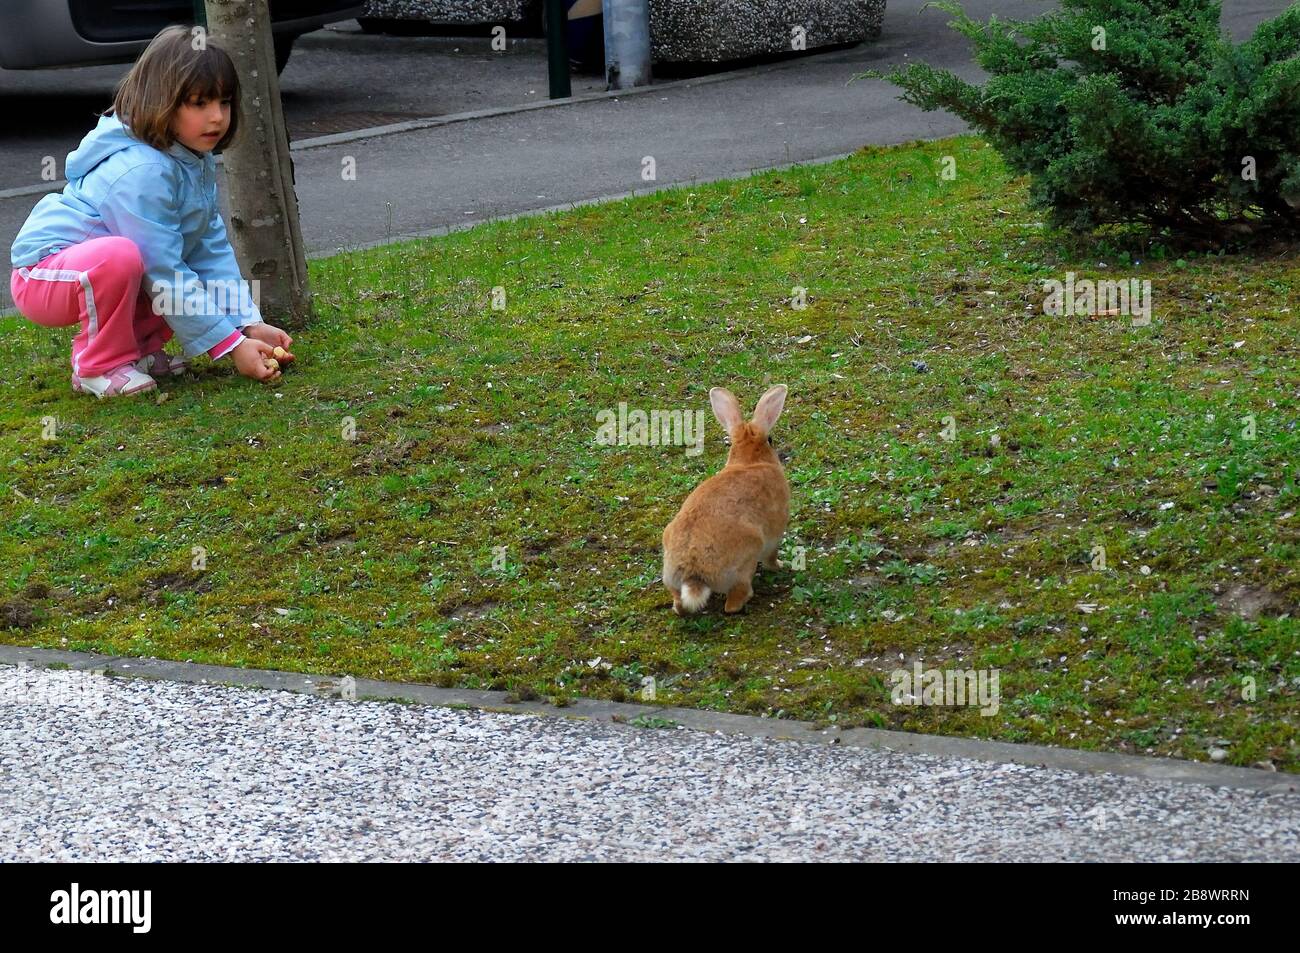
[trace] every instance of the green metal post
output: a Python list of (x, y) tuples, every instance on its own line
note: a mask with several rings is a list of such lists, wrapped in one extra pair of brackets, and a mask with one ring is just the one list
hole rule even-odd
[(571, 88), (569, 58), (567, 46), (567, 0), (545, 0), (550, 93), (550, 99), (568, 98), (572, 95)]

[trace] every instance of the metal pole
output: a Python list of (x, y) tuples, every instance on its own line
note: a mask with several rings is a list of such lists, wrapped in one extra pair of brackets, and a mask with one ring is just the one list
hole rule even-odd
[(649, 0), (603, 0), (603, 19), (607, 86), (609, 90), (627, 89), (651, 84), (651, 58)]
[(551, 99), (569, 98), (572, 94), (571, 89), (569, 57), (567, 43), (567, 0), (545, 0), (550, 95)]

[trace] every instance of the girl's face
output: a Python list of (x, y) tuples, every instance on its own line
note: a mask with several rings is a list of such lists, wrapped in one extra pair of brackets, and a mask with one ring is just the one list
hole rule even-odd
[(225, 135), (230, 125), (231, 99), (206, 99), (193, 95), (176, 110), (171, 123), (171, 130), (176, 139), (193, 151), (203, 153), (211, 151)]

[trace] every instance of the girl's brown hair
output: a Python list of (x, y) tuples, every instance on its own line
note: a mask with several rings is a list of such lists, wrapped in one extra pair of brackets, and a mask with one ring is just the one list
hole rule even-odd
[(193, 98), (233, 100), (229, 128), (213, 150), (220, 150), (236, 136), (240, 120), (240, 92), (238, 76), (233, 61), (224, 50), (212, 43), (206, 32), (200, 35), (183, 25), (171, 25), (157, 34), (118, 85), (112, 106), (102, 115), (116, 114), (137, 139), (165, 152), (176, 140), (170, 128), (173, 117), (182, 104)]

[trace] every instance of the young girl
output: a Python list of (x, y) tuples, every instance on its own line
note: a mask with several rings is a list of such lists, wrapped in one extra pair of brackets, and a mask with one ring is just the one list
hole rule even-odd
[(102, 398), (137, 394), (157, 388), (156, 381), (184, 373), (186, 361), (167, 354), (162, 347), (175, 333), (186, 359), (205, 352), (214, 360), (229, 355), (242, 375), (265, 381), (277, 375), (265, 363), (277, 346), (288, 349), (292, 338), (264, 321), (249, 297), (218, 210), (213, 152), (234, 138), (239, 125), (239, 82), (231, 57), (209, 42), (199, 42), (185, 26), (170, 26), (157, 35), (118, 86), (112, 106), (66, 161), (66, 189), (40, 199), (13, 243), (11, 291), (19, 312), (32, 321), (50, 328), (81, 323), (71, 353), (73, 390)]

